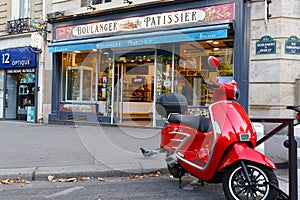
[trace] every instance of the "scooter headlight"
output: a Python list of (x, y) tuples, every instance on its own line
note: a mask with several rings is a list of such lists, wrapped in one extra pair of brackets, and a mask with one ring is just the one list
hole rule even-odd
[(226, 95), (226, 99), (229, 100), (235, 100), (239, 99), (240, 95), (240, 91), (235, 80), (233, 80), (232, 83), (222, 83), (223, 88), (225, 89)]

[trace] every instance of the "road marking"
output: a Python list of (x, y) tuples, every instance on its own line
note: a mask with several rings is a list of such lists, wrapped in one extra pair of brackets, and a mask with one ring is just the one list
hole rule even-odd
[(56, 193), (46, 196), (46, 198), (54, 198), (64, 195), (66, 195), (73, 192), (74, 191), (84, 188), (83, 186), (75, 186), (77, 187), (70, 188)]

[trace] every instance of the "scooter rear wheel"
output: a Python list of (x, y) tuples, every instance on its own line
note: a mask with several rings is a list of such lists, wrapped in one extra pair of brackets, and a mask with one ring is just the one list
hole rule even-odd
[(272, 200), (276, 199), (277, 195), (277, 191), (272, 187), (268, 184), (272, 184), (278, 187), (278, 181), (275, 174), (274, 174), (273, 170), (267, 168), (263, 166), (255, 164), (246, 164), (246, 168), (248, 172), (250, 179), (250, 183), (248, 182), (241, 165), (236, 165), (230, 168), (225, 174), (223, 178), (223, 186), (224, 192), (228, 200)]
[(167, 167), (168, 165), (168, 169), (171, 174), (174, 178), (180, 178), (184, 176), (185, 174), (185, 170), (178, 164), (168, 164)]

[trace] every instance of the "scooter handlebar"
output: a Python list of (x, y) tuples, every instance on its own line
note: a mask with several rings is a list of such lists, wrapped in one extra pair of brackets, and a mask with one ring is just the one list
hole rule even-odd
[(203, 80), (203, 83), (206, 84), (209, 89), (221, 88), (220, 87), (220, 85), (210, 82)]

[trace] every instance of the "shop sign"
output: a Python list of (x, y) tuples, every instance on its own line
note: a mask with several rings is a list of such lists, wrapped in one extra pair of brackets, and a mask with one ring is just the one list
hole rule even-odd
[(34, 73), (35, 71), (35, 69), (33, 68), (21, 68), (23, 69), (17, 68), (19, 69), (8, 69), (7, 72), (8, 73), (12, 74), (17, 73)]
[(121, 40), (109, 41), (104, 41), (96, 44), (96, 49), (113, 48), (125, 47), (134, 46), (140, 46), (154, 44), (160, 44), (163, 40), (165, 43), (180, 42), (190, 41), (197, 40), (206, 40), (211, 39), (226, 38), (228, 34), (227, 29), (222, 30), (206, 31), (189, 33), (185, 34), (165, 35), (157, 36), (142, 38)]
[(31, 34), (31, 47), (38, 48), (36, 49), (41, 49), (42, 47), (42, 43), (43, 39), (41, 34), (37, 32), (35, 32)]
[(92, 113), (96, 113), (96, 105), (94, 104), (81, 104), (65, 103), (61, 103), (59, 106), (59, 111), (64, 112), (81, 112)]
[(0, 50), (0, 57), (1, 61), (0, 64), (0, 68), (21, 68), (36, 67), (36, 53), (32, 52), (28, 47), (24, 47), (20, 48), (16, 48)]
[(263, 36), (260, 40), (256, 42), (256, 54), (275, 54), (276, 52), (276, 42), (272, 37), (268, 36)]
[(291, 38), (290, 36), (286, 42), (285, 40), (285, 53), (288, 54), (300, 54), (300, 42), (298, 38), (296, 37), (298, 36), (291, 36)]
[(198, 24), (202, 22), (211, 22), (223, 20), (230, 20), (234, 19), (235, 3), (232, 3), (225, 4), (212, 6), (193, 9), (162, 13), (138, 17), (128, 18), (117, 20), (97, 22), (97, 23), (84, 24), (71, 26), (60, 27), (56, 28), (56, 40), (66, 39), (92, 36), (90, 35), (109, 34), (119, 32), (141, 30), (145, 30), (164, 27), (171, 26), (175, 26), (187, 24)]

